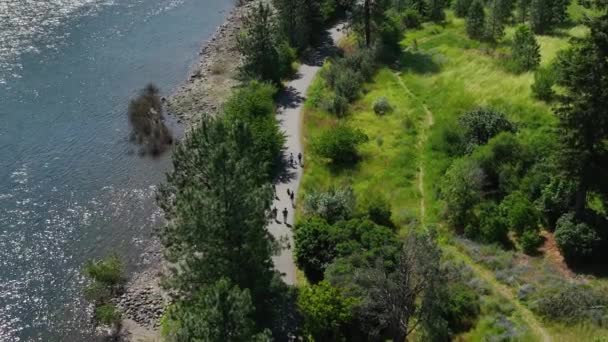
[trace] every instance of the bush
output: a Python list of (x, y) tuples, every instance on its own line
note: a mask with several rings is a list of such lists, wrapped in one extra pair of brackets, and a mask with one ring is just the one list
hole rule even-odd
[(482, 199), (482, 189), (485, 176), (483, 172), (475, 162), (465, 159), (459, 159), (454, 161), (446, 173), (441, 188), (441, 195), (446, 203), (446, 211), (448, 222), (457, 229), (463, 229), (470, 223), (473, 216), (473, 209)]
[(297, 53), (296, 49), (292, 48), (287, 41), (282, 41), (277, 45), (278, 61), (279, 72), (282, 78), (289, 77), (293, 75), (295, 71), (293, 65), (297, 58)]
[(389, 227), (393, 227), (393, 223), (391, 220), (391, 215), (392, 215), (390, 203), (385, 199), (379, 195), (369, 194), (365, 198), (362, 202), (363, 211), (368, 218), (373, 222), (379, 225)]
[(605, 322), (607, 313), (606, 307), (608, 304), (608, 298), (605, 294), (585, 285), (570, 283), (572, 284), (563, 284), (555, 289), (542, 293), (538, 299), (533, 302), (532, 309), (537, 313), (548, 318), (571, 324), (583, 322), (590, 323), (600, 323)]
[(456, 16), (462, 18), (466, 17), (471, 6), (472, 0), (454, 0), (452, 4), (453, 9)]
[(343, 58), (344, 66), (360, 75), (363, 81), (367, 81), (372, 78), (376, 69), (376, 64), (375, 60), (376, 58), (375, 51), (370, 48), (358, 48), (354, 53), (350, 54)]
[(312, 217), (304, 220), (296, 225), (294, 232), (294, 238), (295, 246), (294, 253), (295, 261), (298, 266), (305, 274), (308, 280), (314, 283), (322, 280), (326, 268), (333, 260), (336, 255), (335, 248), (337, 242), (332, 231), (332, 226), (322, 219), (316, 217)]
[(587, 259), (592, 256), (600, 241), (600, 239), (596, 231), (584, 222), (578, 222), (577, 223), (573, 213), (567, 213), (558, 219), (556, 224), (555, 237), (558, 246), (566, 258), (571, 261), (578, 261)]
[(346, 220), (352, 217), (354, 210), (356, 201), (354, 193), (350, 187), (346, 187), (346, 188), (334, 189), (333, 188), (325, 192), (313, 192), (306, 196), (304, 200), (304, 210), (307, 215), (320, 217), (332, 224), (340, 220)]
[(376, 99), (373, 104), (373, 108), (374, 112), (378, 115), (383, 115), (391, 111), (392, 107), (386, 97), (383, 96)]
[(402, 19), (403, 25), (407, 28), (411, 29), (415, 29), (420, 28), (421, 24), (421, 18), (420, 14), (416, 10), (409, 8), (403, 13)]
[(274, 115), (275, 104), (273, 98), (277, 91), (276, 87), (269, 83), (256, 81), (252, 81), (239, 88), (229, 97), (224, 106), (224, 111), (226, 115), (232, 118), (246, 119), (270, 116)]
[(123, 268), (122, 263), (117, 256), (113, 256), (97, 261), (88, 261), (85, 265), (85, 274), (93, 280), (109, 287), (119, 285), (124, 283), (125, 279), (123, 275)]
[(487, 243), (505, 243), (508, 239), (507, 235), (508, 231), (507, 225), (504, 219), (500, 216), (498, 208), (493, 202), (483, 202), (474, 209), (476, 216), (476, 220), (470, 223), (465, 229), (465, 234), (470, 238), (480, 240)]
[(557, 220), (570, 208), (574, 201), (574, 195), (576, 187), (575, 183), (569, 180), (559, 177), (555, 177), (542, 189), (540, 198), (538, 200), (542, 212), (547, 221), (549, 228), (554, 229), (556, 225)]
[(357, 149), (359, 145), (368, 141), (368, 136), (359, 129), (354, 129), (344, 125), (339, 125), (336, 127), (326, 131), (313, 141), (312, 146), (312, 152), (324, 158), (330, 159), (334, 164), (347, 164), (355, 162), (358, 158), (358, 154)]
[(506, 118), (505, 113), (494, 111), (490, 109), (479, 108), (468, 112), (459, 117), (458, 121), (464, 132), (464, 136), (467, 152), (471, 152), (476, 146), (485, 144), (493, 137), (502, 132), (516, 132), (516, 126)]
[(361, 87), (359, 80), (359, 75), (354, 71), (349, 69), (345, 69), (342, 73), (338, 74), (335, 80), (334, 85), (334, 89), (337, 97), (339, 96), (344, 98), (350, 102), (354, 100), (359, 96), (359, 92)]
[(451, 336), (461, 332), (467, 331), (474, 326), (480, 313), (480, 299), (478, 294), (469, 287), (459, 282), (448, 286), (448, 291), (446, 310), (444, 316), (447, 322), (450, 333)]
[(540, 214), (526, 196), (520, 192), (514, 192), (504, 198), (500, 205), (500, 214), (504, 217), (509, 228), (515, 232), (519, 236), (520, 236), (527, 231), (537, 232), (540, 218)]
[(338, 117), (342, 117), (346, 115), (348, 111), (348, 105), (349, 101), (342, 96), (338, 95), (331, 95), (323, 101), (323, 108), (329, 112), (338, 116)]
[(128, 115), (132, 130), (132, 137), (135, 142), (144, 146), (143, 152), (157, 155), (163, 152), (167, 147), (173, 143), (173, 139), (170, 132), (164, 123), (163, 110), (158, 88), (154, 84), (149, 84), (140, 92), (139, 96), (130, 102), (128, 108)]
[(531, 255), (536, 253), (543, 242), (543, 238), (536, 229), (528, 229), (523, 232), (519, 238), (519, 242), (524, 252)]
[(512, 57), (517, 69), (516, 71), (521, 72), (536, 69), (540, 62), (540, 47), (533, 34), (528, 27), (524, 25), (520, 25), (516, 30), (513, 42), (512, 51)]
[(394, 9), (390, 9), (385, 12), (384, 17), (379, 26), (378, 30), (380, 46), (377, 57), (384, 63), (389, 63), (395, 60), (401, 54), (401, 47), (400, 43), (403, 37), (400, 20), (400, 17)]
[(95, 308), (95, 317), (96, 321), (104, 325), (111, 326), (118, 324), (121, 318), (121, 315), (117, 308), (112, 304), (106, 304), (100, 305)]
[(552, 68), (540, 68), (535, 71), (534, 76), (534, 82), (531, 86), (532, 93), (535, 98), (545, 101), (549, 101), (553, 99), (555, 95), (555, 93), (552, 88), (556, 81), (556, 76)]

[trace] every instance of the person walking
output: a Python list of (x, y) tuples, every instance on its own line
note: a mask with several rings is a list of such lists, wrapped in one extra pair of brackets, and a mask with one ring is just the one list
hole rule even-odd
[(289, 188), (287, 188), (287, 193), (290, 198), (291, 198), (291, 192)]
[(288, 212), (287, 208), (284, 208), (283, 212), (282, 210), (283, 216), (283, 221), (286, 225), (287, 223), (287, 218)]
[(272, 214), (273, 219), (276, 221), (277, 221), (277, 219), (278, 211), (276, 207), (273, 207), (271, 212)]
[(302, 163), (302, 153), (300, 153), (302, 152), (298, 153), (298, 162), (300, 166), (304, 165)]
[(292, 203), (293, 206), (294, 203), (294, 198), (295, 196), (294, 191), (291, 191), (290, 195), (290, 199)]

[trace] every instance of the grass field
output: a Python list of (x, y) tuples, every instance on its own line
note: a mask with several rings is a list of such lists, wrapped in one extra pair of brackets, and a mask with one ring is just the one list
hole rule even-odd
[[(555, 120), (549, 104), (534, 99), (531, 95), (532, 73), (513, 74), (504, 67), (513, 27), (508, 28), (504, 40), (494, 47), (468, 39), (464, 31), (464, 21), (449, 13), (445, 25), (426, 24), (419, 30), (407, 32), (402, 43), (404, 53), (397, 67), (380, 69), (370, 83), (365, 85), (364, 94), (351, 107), (350, 114), (342, 120), (312, 105), (318, 93), (324, 92), (322, 79), (318, 78), (309, 91), (309, 100), (304, 115), (304, 144), (309, 147), (311, 139), (343, 120), (365, 132), (370, 140), (360, 148), (361, 161), (353, 168), (335, 170), (313, 155), (308, 155), (300, 195), (304, 196), (313, 189), (324, 189), (334, 186), (351, 185), (360, 199), (368, 194), (380, 195), (391, 202), (393, 219), (403, 235), (410, 229), (431, 225), (439, 227), (446, 256), (469, 265), (482, 286), (482, 317), (473, 329), (459, 338), (466, 341), (484, 341), (490, 335), (509, 340), (533, 340), (580, 341), (608, 339), (608, 331), (581, 325), (567, 327), (556, 323), (541, 322), (518, 298), (517, 291), (522, 284), (541, 286), (562, 276), (546, 256), (528, 257), (516, 251), (503, 251), (496, 247), (481, 246), (469, 241), (454, 237), (442, 222), (442, 204), (438, 197), (438, 186), (451, 160), (440, 148), (443, 130), (456, 122), (459, 115), (478, 106), (491, 107), (507, 114), (519, 127), (519, 134), (525, 137), (553, 130)], [(551, 36), (539, 36), (543, 66), (550, 63), (559, 50), (566, 48), (570, 37), (579, 37), (587, 33), (584, 26), (572, 24)], [(373, 101), (382, 96), (388, 99), (395, 110), (381, 117), (372, 111)], [(570, 8), (571, 17), (579, 20), (585, 10), (574, 4)], [(505, 276), (505, 272), (513, 272), (514, 276)]]

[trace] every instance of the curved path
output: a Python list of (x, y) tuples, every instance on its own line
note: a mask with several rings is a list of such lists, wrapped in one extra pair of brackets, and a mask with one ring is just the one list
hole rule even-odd
[[(294, 192), (294, 198), (296, 198), (302, 174), (302, 167), (298, 163), (298, 153), (305, 155), (301, 140), (302, 118), (302, 109), (304, 105), (305, 95), (315, 76), (322, 66), (324, 59), (334, 51), (334, 45), (343, 35), (343, 25), (339, 24), (327, 31), (326, 43), (316, 50), (302, 61), (295, 78), (285, 85), (285, 90), (280, 99), (276, 117), (286, 137), (284, 160), (286, 160), (286, 168), (276, 184), (276, 197), (272, 206), (278, 210), (277, 219), (269, 224), (268, 229), (278, 240), (287, 242), (287, 248), (282, 249), (279, 255), (272, 258), (277, 270), (282, 273), (284, 282), (291, 285), (296, 284), (296, 268), (293, 257), (293, 235), (292, 231), (294, 222), (295, 204), (290, 199), (287, 190)], [(293, 166), (288, 165), (291, 153), (295, 161)], [(286, 223), (283, 220), (283, 209), (288, 211)]]

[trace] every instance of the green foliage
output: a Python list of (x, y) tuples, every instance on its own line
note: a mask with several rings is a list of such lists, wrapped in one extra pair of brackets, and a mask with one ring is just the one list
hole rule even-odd
[(327, 191), (314, 191), (307, 195), (304, 200), (304, 212), (310, 216), (317, 216), (332, 224), (340, 220), (349, 220), (353, 215), (355, 208), (356, 199), (351, 187), (346, 187), (344, 188), (331, 188)]
[(546, 33), (552, 30), (556, 26), (565, 22), (568, 20), (567, 11), (570, 1), (566, 0), (531, 0), (529, 7), (530, 24), (533, 31), (538, 34)]
[(322, 280), (326, 267), (332, 262), (336, 255), (335, 247), (337, 243), (331, 225), (324, 220), (316, 217), (311, 217), (300, 222), (295, 226), (294, 235), (295, 246), (294, 253), (295, 261), (299, 268), (302, 269), (306, 276), (311, 282), (315, 283)]
[(478, 294), (468, 286), (458, 281), (457, 283), (451, 284), (447, 287), (447, 301), (444, 315), (451, 335), (470, 330), (474, 326), (480, 313), (480, 299)]
[(164, 324), (163, 334), (166, 341), (207, 341), (211, 342), (236, 341), (248, 342), (253, 340), (264, 341), (272, 341), (268, 333), (255, 333), (255, 324), (251, 318), (254, 312), (254, 307), (248, 290), (242, 290), (237, 286), (233, 286), (227, 279), (223, 278), (216, 282), (200, 289), (190, 299), (179, 301), (168, 308)]
[(534, 82), (531, 87), (532, 93), (535, 98), (545, 101), (549, 101), (554, 98), (555, 94), (553, 87), (556, 81), (556, 77), (553, 68), (549, 67), (541, 67), (536, 70), (534, 74)]
[(318, 35), (323, 27), (323, 17), (321, 13), (321, 8), (319, 2), (310, 0), (273, 0), (274, 7), (277, 11), (278, 27), (282, 33), (286, 36), (288, 43), (296, 48), (297, 50), (302, 51), (311, 44)]
[(297, 59), (297, 51), (293, 48), (285, 41), (281, 41), (277, 43), (278, 65), (278, 72), (281, 77), (291, 77), (296, 71), (294, 68), (294, 63)]
[(84, 291), (84, 295), (87, 300), (94, 303), (104, 303), (110, 300), (112, 297), (113, 292), (111, 287), (97, 281), (95, 281), (85, 287)]
[(541, 294), (537, 300), (533, 303), (532, 308), (535, 312), (550, 319), (572, 324), (582, 322), (606, 326), (606, 316), (608, 312), (606, 308), (608, 304), (608, 296), (605, 294), (589, 286), (575, 283), (562, 284)]
[(420, 15), (416, 10), (409, 8), (403, 12), (402, 17), (402, 22), (405, 27), (411, 29), (415, 29), (420, 28), (422, 19)]
[(513, 192), (504, 198), (500, 205), (500, 213), (502, 217), (504, 217), (509, 228), (514, 231), (517, 235), (522, 235), (525, 231), (538, 232), (539, 228), (538, 226), (540, 218), (540, 214), (533, 204), (525, 195), (520, 192)]
[(589, 22), (591, 34), (585, 38), (575, 41), (569, 49), (558, 55), (556, 65), (558, 76), (558, 84), (565, 90), (565, 94), (559, 97), (559, 104), (555, 111), (558, 121), (558, 136), (560, 140), (560, 146), (558, 153), (561, 169), (568, 177), (577, 183), (575, 206), (575, 211), (577, 215), (581, 214), (585, 206), (588, 191), (596, 191), (604, 195), (608, 193), (608, 184), (604, 177), (608, 168), (608, 148), (605, 142), (608, 138), (608, 122), (606, 114), (606, 109), (608, 105), (608, 76), (608, 57), (608, 14)]
[[(377, 56), (383, 63), (390, 63), (400, 56), (402, 48), (400, 44), (403, 37), (403, 33), (401, 23), (401, 17), (395, 10), (391, 9), (384, 12), (384, 18), (379, 22), (378, 33), (380, 39), (376, 47), (377, 52)], [(442, 0), (433, 0), (437, 2)]]
[(361, 202), (362, 210), (365, 215), (374, 223), (388, 227), (393, 227), (394, 225), (391, 219), (392, 212), (390, 203), (383, 197), (377, 194), (367, 194)]
[(329, 159), (335, 164), (350, 164), (356, 162), (359, 156), (357, 149), (359, 145), (368, 141), (368, 136), (359, 129), (354, 129), (345, 125), (339, 125), (329, 130), (327, 130), (315, 139), (312, 144), (312, 151), (321, 157)]
[(483, 3), (479, 0), (473, 0), (468, 12), (466, 19), (466, 31), (469, 37), (473, 39), (481, 39), (484, 35), (485, 15)]
[(513, 3), (512, 0), (491, 0), (489, 4), (489, 14), (486, 20), (486, 25), (485, 38), (491, 41), (497, 41), (502, 38), (504, 34), (504, 30), (507, 22), (511, 16), (512, 8)]
[(228, 99), (224, 107), (225, 118), (230, 121), (239, 121), (247, 124), (252, 136), (253, 142), (251, 158), (256, 160), (263, 161), (266, 168), (264, 173), (271, 179), (279, 170), (281, 161), (280, 160), (284, 147), (285, 138), (278, 125), (274, 116), (274, 103), (273, 98), (276, 92), (276, 88), (272, 84), (254, 81), (246, 83), (243, 87), (237, 89)]
[(463, 18), (467, 16), (470, 6), (471, 8), (472, 0), (456, 0), (452, 2), (452, 9), (454, 10), (454, 14), (458, 17), (459, 17)]
[(490, 109), (479, 108), (468, 112), (459, 117), (458, 121), (464, 132), (464, 139), (466, 147), (466, 150), (469, 154), (476, 146), (486, 144), (491, 138), (502, 132), (516, 132), (516, 126), (507, 119), (504, 113), (495, 111)]
[(85, 265), (85, 274), (94, 281), (99, 283), (104, 286), (111, 287), (121, 285), (125, 280), (123, 273), (123, 266), (121, 260), (115, 255), (96, 261), (89, 260)]
[(348, 110), (348, 106), (349, 102), (347, 98), (339, 95), (331, 95), (325, 99), (322, 104), (323, 108), (329, 112), (334, 114), (339, 117), (343, 117), (347, 114)]
[(538, 201), (543, 215), (547, 221), (548, 227), (552, 229), (555, 228), (557, 220), (572, 207), (573, 203), (574, 195), (576, 188), (576, 184), (570, 180), (564, 179), (560, 177), (553, 177), (547, 185), (542, 189), (541, 196)]
[(95, 317), (96, 321), (104, 325), (109, 326), (113, 326), (118, 324), (121, 319), (121, 315), (118, 309), (113, 304), (108, 303), (97, 306), (95, 309)]
[(387, 98), (383, 96), (376, 99), (373, 104), (373, 109), (375, 113), (379, 115), (383, 115), (391, 111), (392, 111), (392, 107)]
[(445, 4), (444, 0), (428, 0), (428, 19), (435, 22), (440, 22), (445, 20), (445, 11), (444, 13)]
[(166, 285), (178, 294), (185, 295), (196, 292), (203, 286), (210, 285), (225, 277), (242, 289), (250, 289), (255, 307), (258, 320), (268, 319), (266, 298), (273, 272), (271, 256), (274, 245), (266, 228), (267, 220), (267, 209), (273, 198), (272, 188), (266, 184), (266, 161), (255, 159), (255, 143), (253, 135), (246, 125), (221, 118), (203, 117), (201, 123), (191, 131), (175, 151), (173, 157), (174, 170), (167, 175), (167, 183), (162, 185), (159, 192), (159, 204), (164, 211), (168, 222), (161, 230), (160, 234), (167, 260), (178, 267), (171, 269), (170, 277), (165, 279)]
[(587, 224), (583, 222), (578, 222), (572, 213), (565, 214), (557, 220), (555, 232), (555, 238), (557, 243), (565, 258), (571, 261), (575, 261), (586, 260), (592, 256), (599, 244), (600, 238), (595, 230)]
[(526, 22), (529, 18), (530, 9), (531, 3), (532, 0), (517, 0), (516, 2), (517, 16), (518, 21), (522, 23)]
[(463, 229), (471, 222), (473, 215), (473, 209), (482, 199), (482, 190), (485, 176), (481, 168), (474, 161), (467, 159), (458, 159), (452, 163), (450, 167), (446, 172), (441, 189), (441, 195), (446, 204), (446, 212), (447, 218), (451, 225), (457, 229)]
[(140, 92), (139, 96), (130, 102), (128, 108), (128, 115), (132, 130), (133, 139), (140, 144), (145, 145), (145, 151), (155, 155), (159, 154), (165, 150), (167, 146), (173, 144), (173, 139), (168, 129), (164, 123), (163, 110), (158, 88), (153, 84), (149, 84)]
[(512, 52), (512, 58), (517, 68), (517, 71), (521, 72), (536, 69), (540, 62), (540, 47), (535, 38), (534, 35), (527, 26), (521, 25), (516, 30), (513, 41)]
[(272, 82), (276, 84), (280, 84), (281, 74), (280, 59), (274, 34), (276, 31), (271, 8), (261, 3), (250, 11), (244, 19), (243, 30), (237, 38), (238, 43), (237, 46), (243, 57), (243, 63), (241, 71), (245, 77)]
[(523, 232), (519, 238), (519, 242), (521, 246), (523, 251), (527, 254), (533, 255), (533, 254), (537, 253), (538, 249), (542, 244), (544, 240), (543, 238), (536, 229), (530, 229)]
[(475, 217), (465, 228), (465, 235), (470, 238), (480, 240), (487, 243), (506, 243), (507, 239), (508, 227), (506, 221), (500, 214), (498, 207), (492, 201), (487, 201), (481, 203), (474, 208)]
[(338, 341), (343, 340), (344, 330), (348, 324), (352, 321), (354, 308), (357, 302), (354, 298), (350, 298), (344, 295), (340, 289), (332, 286), (327, 282), (323, 281), (316, 285), (308, 286), (301, 289), (298, 299), (298, 307), (304, 318), (304, 329), (307, 335), (318, 341)]
[(350, 102), (356, 99), (359, 95), (360, 90), (361, 86), (359, 79), (359, 75), (354, 71), (352, 69), (344, 68), (337, 76), (334, 83), (334, 89), (337, 97), (342, 97)]

